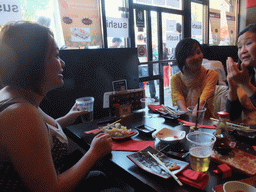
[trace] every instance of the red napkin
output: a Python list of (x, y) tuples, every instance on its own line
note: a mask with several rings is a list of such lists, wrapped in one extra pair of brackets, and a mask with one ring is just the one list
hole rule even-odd
[(256, 146), (253, 146), (253, 147), (256, 152)]
[(89, 134), (99, 131), (99, 128), (98, 128), (88, 131), (83, 132), (86, 134)]
[(200, 172), (195, 171), (190, 169), (185, 169), (178, 177), (178, 179), (182, 182), (199, 189), (203, 190), (206, 186), (209, 180), (209, 176), (207, 174)]
[(126, 140), (128, 141), (119, 142), (113, 141), (112, 144), (113, 144), (112, 146), (112, 150), (117, 151), (139, 151), (149, 146), (153, 147), (154, 149), (155, 145), (155, 142), (153, 141), (149, 141), (133, 140)]
[(154, 112), (157, 112), (156, 109), (162, 111), (164, 111), (163, 107), (160, 105), (148, 105), (148, 108)]

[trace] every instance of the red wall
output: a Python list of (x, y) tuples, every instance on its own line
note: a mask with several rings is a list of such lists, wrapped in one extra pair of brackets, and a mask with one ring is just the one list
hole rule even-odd
[(254, 7), (256, 6), (256, 0), (247, 0), (247, 8)]

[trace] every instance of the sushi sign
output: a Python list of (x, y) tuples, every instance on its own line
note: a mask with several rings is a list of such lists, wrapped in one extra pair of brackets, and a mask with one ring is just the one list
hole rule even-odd
[(0, 5), (0, 15), (1, 19), (0, 21), (0, 25), (3, 25), (10, 21), (17, 21), (22, 20), (21, 7), (20, 0), (1, 0)]

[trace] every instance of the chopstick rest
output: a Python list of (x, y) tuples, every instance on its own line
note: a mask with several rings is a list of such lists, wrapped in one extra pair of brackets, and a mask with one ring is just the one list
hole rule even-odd
[(222, 178), (227, 178), (232, 176), (232, 171), (230, 167), (226, 164), (220, 164), (222, 165), (218, 165), (217, 170), (212, 171), (216, 173), (218, 173), (216, 174), (222, 173)]

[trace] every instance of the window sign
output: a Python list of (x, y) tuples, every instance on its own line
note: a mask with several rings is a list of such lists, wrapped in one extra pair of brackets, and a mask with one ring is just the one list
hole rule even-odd
[(0, 25), (3, 25), (7, 23), (8, 22), (13, 21), (17, 21), (22, 20), (21, 7), (20, 0), (1, 0), (0, 5), (0, 17), (1, 17), (0, 21)]
[(128, 22), (128, 18), (119, 18), (107, 17), (106, 20), (107, 29), (107, 33), (108, 37), (115, 37), (124, 38), (128, 38), (128, 28), (129, 30)]
[(143, 3), (151, 5), (152, 4), (152, 0), (136, 0), (136, 3)]
[(144, 11), (145, 10), (136, 9), (136, 26), (140, 28), (144, 28), (145, 26)]
[(192, 34), (195, 35), (202, 35), (202, 22), (196, 21), (192, 21), (192, 27), (191, 25), (192, 29)]
[(180, 8), (180, 0), (166, 0), (166, 5), (169, 6), (177, 8)]
[(67, 47), (78, 48), (88, 47), (93, 46), (101, 46), (102, 42), (101, 27), (99, 13), (99, 8), (98, 1), (92, 0), (58, 0), (59, 3), (60, 15), (65, 43)]
[(167, 18), (166, 23), (166, 31), (176, 31), (176, 20), (168, 20)]
[(165, 0), (153, 0), (153, 4), (156, 5), (165, 6)]
[(176, 32), (166, 32), (166, 47), (171, 48), (176, 48), (176, 46), (180, 40), (179, 36), (180, 34)]

